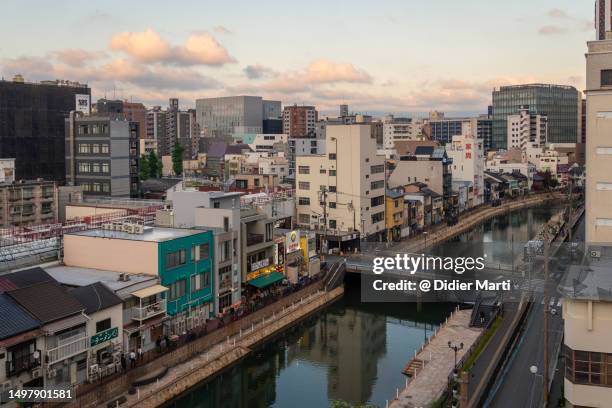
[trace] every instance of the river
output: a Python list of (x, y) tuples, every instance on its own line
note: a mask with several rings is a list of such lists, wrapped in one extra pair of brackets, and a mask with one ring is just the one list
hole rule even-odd
[[(279, 407), (300, 408), (327, 407), (336, 399), (354, 404), (371, 404), (381, 407), (395, 395), (395, 390), (404, 385), (406, 379), (401, 372), (405, 365), (427, 336), (447, 317), (455, 305), (446, 303), (424, 303), (419, 313), (414, 303), (364, 303), (360, 301), (360, 278), (348, 275), (343, 298), (310, 318), (263, 345), (250, 356), (234, 367), (199, 385), (165, 406), (176, 408), (214, 408), (218, 407), (239, 408)], [(515, 254), (522, 249), (520, 244), (533, 237), (554, 212), (548, 208), (533, 208), (493, 218), (455, 240), (463, 242), (505, 243), (502, 250), (497, 249), (490, 252), (490, 261), (504, 263), (511, 259), (509, 247), (512, 241), (516, 242)]]

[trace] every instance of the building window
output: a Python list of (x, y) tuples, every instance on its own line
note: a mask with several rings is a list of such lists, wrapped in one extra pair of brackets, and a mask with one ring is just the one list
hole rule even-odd
[(300, 181), (298, 184), (299, 189), (304, 190), (309, 190), (310, 188), (310, 183), (308, 182)]
[(193, 292), (208, 288), (210, 285), (210, 273), (208, 272), (205, 272), (194, 275), (191, 276), (191, 292)]
[(89, 173), (90, 171), (90, 165), (89, 163), (81, 162), (78, 167), (80, 173)]
[(89, 126), (87, 125), (79, 125), (79, 129), (78, 133), (82, 135), (86, 135), (89, 134)]
[(371, 198), (371, 207), (375, 207), (384, 204), (384, 196), (379, 196)]
[(601, 70), (601, 86), (612, 86), (612, 69), (607, 69), (605, 70)]
[(371, 184), (371, 190), (380, 189), (380, 188), (384, 188), (384, 180), (380, 180), (376, 181), (372, 181)]
[(337, 186), (329, 186), (329, 192), (333, 193), (337, 192)]
[(100, 145), (98, 144), (92, 144), (92, 153), (97, 154), (100, 152)]
[(376, 223), (380, 222), (384, 220), (384, 212), (378, 212), (380, 213), (373, 214), (371, 217), (372, 222), (373, 224)]
[(298, 217), (298, 222), (301, 224), (309, 224), (310, 222), (310, 218), (308, 214), (299, 214)]
[(92, 163), (92, 172), (95, 173), (99, 173), (100, 171), (100, 164), (96, 162)]
[(329, 208), (337, 208), (336, 206), (336, 202), (329, 202)]
[(337, 223), (336, 225), (336, 220), (331, 220), (330, 218), (329, 223), (329, 228), (334, 229), (336, 229)]
[(108, 318), (107, 319), (100, 321), (96, 323), (96, 333), (98, 333), (105, 330), (110, 329), (111, 325), (111, 320), (112, 319)]
[(110, 167), (109, 163), (102, 163), (101, 167), (102, 173), (109, 173), (110, 171)]
[(298, 173), (301, 174), (310, 174), (310, 170), (309, 166), (299, 166), (298, 169)]
[(175, 300), (185, 295), (186, 293), (186, 279), (180, 279), (170, 285), (169, 292), (169, 300)]
[(109, 145), (107, 144), (101, 144), (101, 153), (108, 154), (109, 152)]
[(329, 153), (329, 160), (336, 160), (337, 158), (336, 153)]
[(301, 205), (310, 205), (310, 198), (308, 197), (299, 197), (298, 200), (298, 204)]
[(166, 254), (166, 269), (169, 269), (185, 264), (186, 261), (185, 256), (185, 250), (178, 250), (176, 251), (170, 252)]
[(335, 177), (337, 173), (336, 170), (329, 170), (329, 176)]
[(326, 174), (326, 169), (320, 169), (320, 174)]
[(92, 191), (95, 192), (101, 192), (101, 183), (95, 182), (93, 183), (92, 184)]
[(383, 173), (384, 171), (384, 165), (374, 165), (372, 166), (371, 167), (371, 174), (376, 174)]
[(102, 183), (102, 191), (106, 193), (110, 192), (110, 184), (108, 183)]
[(79, 145), (79, 153), (83, 154), (87, 154), (90, 153), (90, 146), (91, 145), (82, 143), (80, 144)]
[(566, 362), (565, 366), (566, 368), (565, 377), (574, 384), (587, 384), (607, 386), (612, 386), (612, 354), (606, 353), (573, 350), (565, 345), (564, 351)]

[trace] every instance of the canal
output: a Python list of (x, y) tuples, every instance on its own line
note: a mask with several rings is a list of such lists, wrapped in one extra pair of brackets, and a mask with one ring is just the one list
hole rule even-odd
[[(426, 338), (448, 315), (455, 305), (447, 303), (424, 303), (419, 313), (414, 303), (363, 303), (360, 299), (360, 278), (355, 275), (348, 275), (346, 283), (345, 297), (263, 345), (245, 360), (208, 381), (194, 387), (188, 392), (166, 405), (175, 408), (212, 408), (221, 407), (236, 408), (283, 407), (298, 408), (329, 407), (333, 401), (344, 401), (354, 405), (367, 404), (384, 407), (386, 400), (394, 397), (396, 388), (404, 386), (405, 378), (401, 372), (406, 363)], [(457, 238), (458, 242), (479, 242), (499, 244), (488, 250), (490, 261), (504, 263), (511, 259), (511, 241), (516, 243), (515, 254), (522, 250), (521, 244), (537, 233), (541, 227), (553, 214), (553, 208), (533, 208), (519, 211), (492, 219)]]

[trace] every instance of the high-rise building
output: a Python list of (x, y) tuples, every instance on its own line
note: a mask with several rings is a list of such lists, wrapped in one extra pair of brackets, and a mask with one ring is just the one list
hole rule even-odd
[(262, 133), (262, 125), (264, 108), (262, 98), (258, 96), (229, 96), (231, 97), (205, 98), (196, 100), (196, 118), (202, 137), (225, 137), (230, 136), (234, 133)]
[(340, 117), (344, 117), (349, 115), (349, 109), (348, 104), (341, 104), (339, 108)]
[(90, 97), (90, 90), (86, 85), (67, 81), (44, 81), (40, 83), (26, 83), (20, 76), (14, 81), (0, 80), (0, 158), (15, 158), (15, 176), (16, 180), (43, 178), (62, 182), (65, 176), (64, 161), (65, 155), (64, 132), (64, 121), (72, 110), (80, 110), (89, 111)]
[(382, 120), (383, 136), (383, 148), (388, 149), (394, 149), (396, 141), (415, 140), (421, 140), (423, 137), (422, 131), (423, 127), (423, 121), (413, 121), (412, 118), (407, 118), (395, 117), (392, 115), (388, 115)]
[(313, 229), (321, 231), (326, 230), (329, 247), (340, 247), (358, 245), (358, 236), (355, 232), (360, 232), (362, 237), (383, 234), (385, 229), (385, 157), (377, 154), (376, 140), (372, 138), (371, 124), (341, 125), (327, 127), (325, 144), (326, 154), (296, 156), (297, 173), (296, 178), (297, 211), (298, 224)]
[(521, 108), (518, 114), (507, 116), (507, 148), (518, 148), (524, 151), (528, 146), (535, 147), (543, 147), (547, 141), (547, 124), (548, 120), (546, 115), (535, 114), (530, 112), (527, 107)]
[(606, 32), (612, 30), (612, 0), (596, 0), (595, 5), (595, 15), (594, 22), (595, 20), (596, 40), (606, 40)]
[(262, 120), (271, 119), (280, 119), (282, 116), (282, 108), (281, 101), (262, 100)]
[(288, 135), (290, 137), (311, 137), (315, 135), (316, 129), (316, 123), (318, 119), (318, 112), (314, 106), (302, 106), (295, 105), (291, 106), (285, 106), (283, 113), (283, 133)]
[(528, 107), (533, 114), (548, 115), (548, 143), (577, 143), (579, 134), (581, 119), (580, 115), (581, 105), (581, 96), (577, 89), (571, 86), (544, 84), (525, 84), (527, 85), (504, 86), (493, 91), (493, 138), (492, 149), (507, 148), (507, 116), (518, 114), (523, 107)]
[(65, 177), (67, 184), (75, 186), (82, 186), (84, 196), (137, 197), (139, 192), (139, 140), (138, 123), (107, 116), (84, 116), (77, 112), (73, 112), (65, 122), (65, 143), (66, 147), (65, 166)]
[(146, 134), (146, 107), (141, 103), (118, 100), (110, 100), (103, 98), (97, 101), (94, 105), (92, 111), (95, 115), (102, 116), (109, 116), (123, 118), (131, 122), (137, 122), (139, 125), (139, 138), (145, 138)]

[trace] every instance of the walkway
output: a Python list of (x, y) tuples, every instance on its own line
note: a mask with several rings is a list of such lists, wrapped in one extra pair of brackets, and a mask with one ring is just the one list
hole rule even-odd
[(414, 360), (420, 360), (424, 362), (424, 366), (411, 379), (403, 390), (399, 392), (399, 397), (389, 403), (390, 408), (415, 408), (428, 406), (438, 399), (446, 389), (448, 384), (448, 377), (454, 368), (454, 351), (447, 346), (449, 341), (455, 344), (464, 343), (463, 349), (457, 352), (457, 362), (461, 359), (476, 342), (482, 333), (482, 328), (469, 328), (471, 310), (461, 310), (453, 312), (451, 316), (428, 341), (416, 355)]

